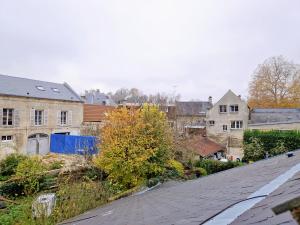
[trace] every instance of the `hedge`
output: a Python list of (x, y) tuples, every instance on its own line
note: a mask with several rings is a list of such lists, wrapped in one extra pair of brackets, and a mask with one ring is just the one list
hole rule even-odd
[(245, 155), (251, 156), (251, 154), (248, 154), (247, 150), (247, 146), (254, 143), (254, 139), (258, 141), (263, 151), (260, 158), (251, 159), (251, 157), (247, 157), (246, 161), (251, 160), (255, 161), (263, 158), (267, 153), (271, 155), (276, 155), (282, 153), (279, 151), (275, 151), (273, 150), (279, 147), (277, 146), (283, 145), (285, 149), (285, 151), (292, 151), (300, 148), (300, 131), (295, 130), (287, 131), (274, 130), (268, 131), (250, 130), (248, 130), (244, 132), (244, 151)]
[(197, 161), (196, 161), (194, 166), (198, 168), (202, 168), (206, 170), (207, 172), (207, 174), (211, 174), (219, 172), (225, 170), (233, 168), (239, 166), (243, 165), (243, 164), (239, 162), (227, 161), (229, 162), (224, 162), (216, 160), (208, 159), (202, 159)]

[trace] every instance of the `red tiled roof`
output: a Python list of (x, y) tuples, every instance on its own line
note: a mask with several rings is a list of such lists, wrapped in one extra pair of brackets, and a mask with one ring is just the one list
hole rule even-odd
[(196, 153), (203, 157), (208, 156), (220, 151), (225, 151), (225, 146), (223, 146), (209, 139), (209, 138), (197, 135), (196, 135), (187, 140), (187, 143), (190, 149), (192, 149)]
[(98, 105), (90, 104), (84, 104), (83, 115), (83, 122), (100, 122), (104, 120), (105, 118), (105, 113), (107, 113), (115, 109), (115, 107), (111, 106)]

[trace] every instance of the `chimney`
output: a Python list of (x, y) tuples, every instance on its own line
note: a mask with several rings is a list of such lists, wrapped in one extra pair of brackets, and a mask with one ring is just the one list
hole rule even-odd
[(241, 100), (241, 95), (239, 95), (238, 96)]
[(212, 96), (209, 96), (208, 100), (212, 105)]

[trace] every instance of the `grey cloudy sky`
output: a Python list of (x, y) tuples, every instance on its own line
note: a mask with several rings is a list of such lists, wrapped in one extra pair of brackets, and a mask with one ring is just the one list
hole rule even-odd
[(211, 94), (216, 101), (228, 88), (246, 97), (248, 82), (256, 66), (270, 56), (283, 55), (297, 63), (300, 63), (300, 0), (293, 0), (183, 0), (94, 0), (0, 0), (0, 73), (55, 82), (67, 82), (79, 93), (85, 89), (98, 88), (103, 91), (113, 91), (122, 87), (137, 87), (146, 93), (157, 92), (172, 93), (176, 85), (176, 91), (182, 95), (182, 99), (206, 99)]

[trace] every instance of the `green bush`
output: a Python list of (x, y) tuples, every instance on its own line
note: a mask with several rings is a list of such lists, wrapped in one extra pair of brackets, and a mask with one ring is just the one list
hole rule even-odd
[(265, 157), (265, 152), (262, 143), (258, 140), (260, 139), (255, 138), (251, 138), (251, 140), (252, 142), (246, 144), (245, 143), (243, 147), (244, 151), (244, 155), (243, 160), (246, 161), (256, 161), (261, 159)]
[(5, 180), (16, 173), (16, 169), (19, 163), (24, 160), (28, 158), (27, 157), (23, 155), (17, 154), (10, 154), (4, 159), (0, 162), (0, 176), (1, 180)]
[[(248, 130), (244, 132), (244, 153), (245, 155), (244, 160), (247, 161), (251, 160), (252, 161), (256, 161), (265, 158), (266, 155), (274, 156), (275, 155), (281, 154), (288, 151), (292, 151), (300, 148), (300, 131), (282, 131), (276, 130), (268, 131)], [(260, 147), (259, 151), (256, 151), (254, 156), (251, 154), (255, 151), (252, 149), (256, 147)]]
[(203, 168), (199, 167), (200, 168), (196, 167), (193, 169), (193, 171), (197, 178), (198, 178), (202, 176), (206, 176), (207, 175), (207, 171)]
[(207, 172), (207, 174), (211, 174), (225, 170), (236, 167), (242, 165), (242, 164), (243, 163), (230, 161), (226, 162), (222, 162), (217, 160), (207, 159), (203, 159), (196, 161), (196, 162), (194, 166), (196, 167), (205, 169)]
[(24, 185), (24, 192), (27, 196), (28, 195), (38, 192), (40, 189), (40, 183), (42, 178), (45, 171), (45, 167), (39, 158), (35, 157), (31, 157), (26, 160), (21, 161), (18, 165), (16, 169), (16, 178), (19, 178), (21, 184)]
[(174, 171), (176, 175), (182, 177), (184, 174), (184, 166), (179, 161), (173, 160), (169, 160), (168, 163), (169, 168)]

